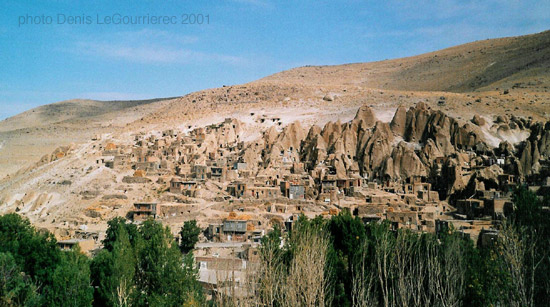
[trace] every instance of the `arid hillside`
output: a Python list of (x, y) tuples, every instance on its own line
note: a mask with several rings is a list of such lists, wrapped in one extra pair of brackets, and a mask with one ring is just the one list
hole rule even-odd
[(515, 87), (544, 92), (550, 88), (550, 30), (536, 34), (514, 37), (478, 41), (416, 56), (385, 61), (331, 66), (313, 66), (296, 68), (273, 75), (260, 80), (270, 83), (320, 85), (326, 84), (351, 85), (392, 90), (423, 91), (439, 91), (462, 92), (483, 91)]
[(140, 118), (144, 115), (162, 106), (164, 99), (154, 99), (152, 100), (130, 101), (110, 101), (72, 100), (59, 102), (38, 107), (4, 120), (0, 122), (0, 178), (13, 173), (39, 160), (43, 155), (52, 151), (56, 148), (74, 143), (81, 143), (87, 141), (96, 134), (111, 133), (116, 132), (127, 124)]
[[(484, 186), (494, 187), (504, 171), (499, 165), (486, 169), (496, 156), (507, 155), (501, 162), (505, 171), (521, 178), (535, 178), (546, 166), (545, 158), (550, 151), (550, 68), (550, 31), (532, 35), (476, 42), (418, 56), (373, 63), (297, 68), (245, 84), (198, 91), (181, 97), (142, 101), (103, 102), (86, 100), (67, 101), (36, 108), (0, 122), (0, 213), (20, 212), (38, 226), (53, 229), (59, 237), (68, 237), (79, 231), (99, 233), (105, 230), (107, 220), (115, 216), (130, 216), (135, 202), (159, 202), (160, 213), (168, 224), (175, 227), (185, 219), (196, 218), (203, 227), (223, 220), (230, 211), (240, 210), (260, 221), (264, 228), (272, 218), (286, 219), (290, 213), (276, 213), (278, 202), (288, 203), (313, 216), (366, 200), (364, 196), (330, 194), (323, 178), (333, 176), (351, 184), (357, 180), (392, 180), (398, 183), (413, 177), (429, 177), (439, 194), (420, 193), (437, 203), (443, 213), (452, 209), (442, 202), (453, 201)], [(281, 180), (293, 177), (302, 184), (305, 202), (281, 195)], [(237, 188), (246, 181), (255, 202), (240, 199)], [(476, 159), (463, 151), (481, 153)], [(270, 205), (258, 197), (276, 200)], [(469, 166), (481, 167), (470, 172)], [(437, 181), (444, 175), (446, 182)]]
[(38, 107), (14, 116), (0, 122), (0, 130), (2, 132), (35, 127), (48, 126), (54, 124), (58, 124), (81, 120), (92, 120), (100, 116), (107, 117), (112, 113), (132, 111), (133, 107), (135, 111), (139, 107), (168, 99), (159, 99), (128, 101), (105, 101), (83, 100), (79, 99), (59, 102)]
[[(474, 108), (478, 114), (530, 117), (536, 120), (546, 120), (550, 115), (550, 31), (531, 35), (480, 41), (416, 56), (379, 62), (295, 68), (246, 84), (199, 91), (182, 97), (141, 101), (116, 101), (104, 102), (85, 100), (64, 101), (36, 108), (0, 122), (0, 179), (32, 164), (58, 147), (87, 141), (96, 134), (110, 134), (176, 127), (190, 129), (221, 121), (226, 117), (233, 117), (245, 122), (255, 122), (254, 116), (280, 115), (282, 127), (296, 120), (321, 125), (329, 121), (351, 119), (359, 106), (366, 104), (371, 106), (381, 118), (390, 118), (399, 105), (410, 106), (422, 101), (455, 117), (470, 119)], [(441, 97), (446, 97), (442, 104)]]

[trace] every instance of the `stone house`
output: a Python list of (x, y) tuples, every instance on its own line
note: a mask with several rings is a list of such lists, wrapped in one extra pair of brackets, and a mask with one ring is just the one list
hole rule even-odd
[(134, 209), (129, 212), (132, 220), (137, 222), (142, 221), (144, 221), (150, 218), (154, 218), (153, 219), (157, 217), (157, 204), (155, 203), (134, 203)]

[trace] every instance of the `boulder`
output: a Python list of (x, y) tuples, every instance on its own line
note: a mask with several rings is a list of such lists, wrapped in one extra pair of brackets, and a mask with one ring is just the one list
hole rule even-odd
[(486, 122), (484, 118), (476, 114), (476, 116), (475, 114), (472, 120), (472, 123), (476, 124), (474, 125), (482, 126), (486, 124)]

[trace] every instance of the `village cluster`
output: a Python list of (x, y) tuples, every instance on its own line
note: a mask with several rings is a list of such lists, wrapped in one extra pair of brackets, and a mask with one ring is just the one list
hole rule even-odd
[[(457, 127), (452, 119), (421, 104), (408, 110), (398, 110), (391, 123), (378, 122), (368, 107), (361, 108), (354, 120), (348, 123), (328, 123), (322, 129), (316, 126), (306, 129), (295, 122), (283, 128), (277, 126), (277, 119), (262, 119), (275, 123), (272, 127), (259, 134), (255, 140), (243, 141), (245, 123), (229, 118), (218, 124), (193, 129), (167, 130), (162, 132), (136, 135), (132, 144), (119, 144), (96, 137), (97, 150), (96, 167), (106, 167), (126, 174), (121, 181), (128, 187), (156, 191), (156, 198), (139, 201), (127, 205), (127, 218), (137, 223), (150, 218), (158, 219), (171, 226), (175, 235), (185, 220), (195, 219), (204, 231), (195, 252), (200, 266), (201, 282), (215, 283), (220, 270), (244, 270), (257, 256), (257, 247), (262, 237), (277, 224), (288, 232), (301, 213), (311, 218), (321, 215), (327, 219), (345, 209), (365, 222), (389, 221), (394, 229), (407, 228), (414, 231), (433, 232), (447, 231), (451, 226), (480, 244), (490, 244), (496, 237), (496, 225), (513, 210), (512, 189), (518, 182), (529, 180), (543, 190), (550, 191), (550, 163), (545, 153), (538, 152), (536, 163), (523, 157), (534, 149), (516, 148), (504, 141), (492, 151), (484, 142), (475, 122)], [(80, 241), (71, 240), (59, 242), (65, 247)], [(538, 140), (549, 138), (543, 134)]]

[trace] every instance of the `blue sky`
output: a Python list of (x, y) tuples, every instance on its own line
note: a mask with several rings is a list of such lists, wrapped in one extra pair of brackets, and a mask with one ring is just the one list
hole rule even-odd
[[(431, 1), (370, 1), (350, 0), (334, 1), (312, 0), (277, 1), (273, 0), (157, 0), (110, 0), (60, 0), (56, 1), (2, 0), (0, 12), (0, 120), (37, 106), (73, 98), (87, 98), (103, 100), (120, 100), (178, 96), (201, 89), (244, 83), (296, 66), (335, 64), (374, 61), (414, 55), (476, 40), (533, 33), (550, 29), (550, 0), (534, 1), (525, 0), (477, 1), (439, 0)], [(104, 24), (105, 18), (121, 16), (145, 16), (174, 16), (175, 24)], [(208, 14), (209, 24), (181, 24), (183, 14)], [(67, 24), (67, 16), (78, 16), (83, 20), (89, 19), (89, 24)], [(51, 24), (42, 24), (50, 16)]]

